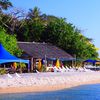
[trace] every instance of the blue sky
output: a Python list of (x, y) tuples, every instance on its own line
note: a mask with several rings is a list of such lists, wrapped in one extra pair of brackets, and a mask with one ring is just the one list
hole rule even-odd
[[(94, 43), (96, 47), (100, 48), (100, 43), (99, 45), (100, 41), (99, 37), (100, 29), (100, 11), (99, 13), (100, 7), (100, 0), (10, 0), (14, 6), (15, 7), (20, 8), (26, 11), (28, 11), (28, 9), (33, 8), (36, 6), (39, 8), (42, 13), (45, 13), (49, 15), (54, 15), (60, 17), (66, 18), (68, 22), (70, 22), (76, 26), (77, 28), (82, 30), (83, 34), (84, 35), (88, 37), (93, 39), (93, 43)], [(100, 50), (99, 53), (100, 55)]]

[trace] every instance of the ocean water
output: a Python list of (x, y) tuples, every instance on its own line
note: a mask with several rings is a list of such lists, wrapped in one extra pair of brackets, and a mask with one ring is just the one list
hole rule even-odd
[(86, 85), (78, 86), (73, 88), (67, 89), (56, 91), (50, 92), (34, 93), (27, 93), (11, 94), (3, 94), (1, 95), (0, 93), (0, 100), (100, 100), (100, 84), (95, 84), (91, 85)]

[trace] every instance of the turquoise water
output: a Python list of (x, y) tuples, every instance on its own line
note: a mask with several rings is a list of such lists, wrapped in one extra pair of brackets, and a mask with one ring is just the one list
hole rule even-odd
[(28, 93), (12, 94), (6, 94), (0, 95), (0, 100), (100, 100), (100, 84), (95, 84), (93, 85), (85, 85), (72, 88), (68, 89), (66, 89), (58, 91), (49, 92), (35, 93)]

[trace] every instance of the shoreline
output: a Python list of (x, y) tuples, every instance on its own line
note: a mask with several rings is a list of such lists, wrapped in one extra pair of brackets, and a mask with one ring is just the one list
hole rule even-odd
[[(82, 73), (79, 74), (79, 73), (74, 73), (74, 74), (73, 73), (72, 74), (70, 73), (71, 75), (68, 74), (67, 75), (69, 75), (69, 76), (66, 76), (64, 77), (64, 75), (61, 73), (61, 77), (60, 74), (58, 74), (57, 75), (55, 74), (55, 75), (53, 75), (53, 77), (55, 77), (55, 79), (54, 79), (55, 81), (59, 81), (56, 84), (50, 84), (53, 83), (53, 79), (50, 78), (52, 77), (52, 74), (50, 75), (48, 73), (47, 75), (49, 75), (49, 79), (50, 79), (51, 83), (49, 82), (49, 84), (48, 83), (46, 84), (41, 83), (41, 84), (36, 84), (36, 83), (35, 84), (31, 84), (31, 86), (28, 86), (28, 85), (24, 86), (22, 85), (22, 86), (20, 86), (19, 85), (17, 86), (15, 85), (15, 86), (6, 86), (6, 87), (4, 87), (2, 86), (0, 87), (0, 94), (6, 94), (6, 93), (27, 93), (27, 92), (46, 92), (46, 91), (56, 91), (57, 90), (67, 89), (72, 87), (80, 86), (80, 85), (87, 85), (87, 84), (99, 84), (100, 83), (100, 72), (95, 72), (95, 73), (93, 72), (93, 73), (84, 73), (83, 71)], [(35, 76), (34, 74), (34, 77), (36, 78), (36, 81), (41, 81), (41, 79), (38, 79), (38, 78), (42, 78), (42, 81), (46, 82), (47, 81), (46, 78), (48, 78), (45, 76), (40, 74), (37, 75)], [(61, 79), (59, 80), (59, 78), (67, 79), (64, 82), (60, 82), (61, 81)], [(13, 81), (13, 79), (10, 79), (10, 82), (12, 82)], [(28, 79), (30, 76), (28, 76)], [(17, 81), (18, 81), (18, 78), (17, 78)], [(6, 83), (7, 85), (9, 84)], [(39, 77), (38, 75), (40, 75)], [(7, 80), (9, 82), (9, 80)], [(20, 81), (20, 78), (19, 78)], [(37, 77), (38, 76), (38, 78)], [(69, 79), (71, 79), (69, 80)], [(2, 81), (0, 80), (0, 81)], [(26, 80), (26, 81), (28, 81)], [(46, 74), (45, 75), (46, 75)], [(65, 74), (66, 75), (66, 74)], [(81, 74), (81, 75), (80, 74)], [(80, 75), (80, 76), (79, 75)], [(98, 76), (97, 75), (98, 75)], [(79, 77), (78, 76), (79, 76)], [(97, 77), (96, 76), (97, 76)], [(23, 78), (23, 77), (22, 77)]]
[(71, 83), (71, 85), (67, 85), (67, 87), (65, 84), (61, 84), (56, 86), (57, 85), (47, 86), (32, 86), (20, 87), (16, 87), (4, 88), (0, 88), (0, 94), (4, 94), (13, 93), (25, 93), (32, 92), (36, 93), (43, 92), (47, 92), (51, 91), (49, 92), (54, 91), (61, 90), (70, 88), (82, 85), (86, 85), (95, 84), (99, 84), (100, 83), (100, 79), (99, 81), (93, 82), (91, 82), (79, 84), (72, 85)]

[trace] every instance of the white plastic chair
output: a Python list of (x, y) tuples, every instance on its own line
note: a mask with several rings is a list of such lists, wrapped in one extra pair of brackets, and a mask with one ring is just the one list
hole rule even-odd
[(14, 78), (8, 73), (7, 76), (10, 78)]
[(18, 77), (22, 77), (17, 73), (14, 74)]
[(60, 72), (60, 71), (55, 65), (53, 68), (54, 72)]

